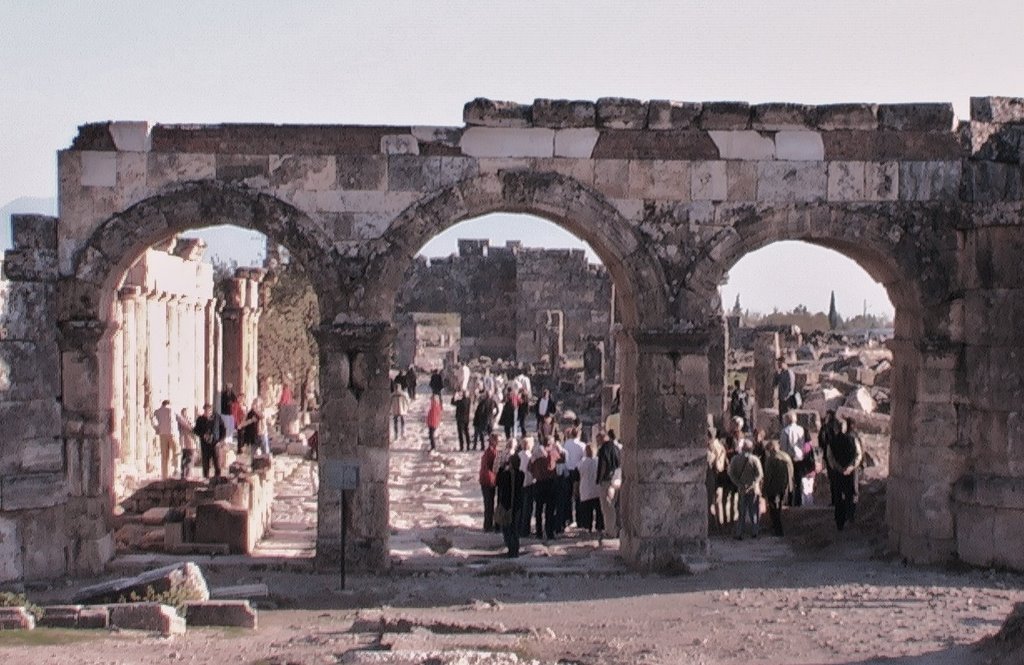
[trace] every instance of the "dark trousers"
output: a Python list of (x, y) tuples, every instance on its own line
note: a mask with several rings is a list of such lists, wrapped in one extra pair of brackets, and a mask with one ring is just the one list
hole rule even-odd
[(214, 469), (214, 475), (218, 478), (221, 474), (221, 469), (216, 454), (216, 444), (201, 442), (201, 450), (203, 475), (204, 479), (209, 477), (209, 470), (211, 461)]
[(436, 444), (435, 436), (436, 432), (436, 428), (428, 427), (429, 449), (431, 450), (435, 450)]
[(789, 498), (789, 506), (796, 507), (802, 506), (802, 488), (800, 471), (803, 466), (801, 462), (794, 462), (792, 479), (793, 481), (793, 488)]
[(827, 475), (830, 489), (830, 499), (831, 505), (835, 506), (837, 502), (837, 486), (838, 482), (837, 477), (839, 474), (830, 466), (826, 466)]
[(186, 448), (182, 450), (181, 461), (181, 478), (186, 479), (189, 477), (194, 458), (194, 450)]
[(514, 423), (504, 424), (503, 427), (505, 433), (506, 439), (511, 439), (513, 433)]
[(489, 532), (494, 530), (494, 525), (493, 520), (495, 501), (495, 488), (481, 485), (484, 508), (484, 530)]
[(604, 521), (600, 506), (600, 500), (597, 498), (579, 502), (577, 517), (577, 526), (590, 532), (595, 530), (599, 531), (603, 531), (604, 527)]
[(847, 522), (853, 523), (854, 519), (857, 500), (857, 471), (846, 475), (836, 472), (836, 487), (835, 519), (838, 530), (842, 530)]
[(519, 555), (520, 543), (520, 539), (519, 524), (522, 511), (513, 509), (510, 513), (507, 520), (502, 526), (503, 539), (510, 557), (515, 557)]
[(784, 495), (766, 496), (766, 501), (772, 529), (774, 534), (779, 536), (783, 536), (783, 530), (781, 516), (784, 503)]
[(531, 518), (533, 514), (535, 498), (534, 492), (535, 488), (535, 484), (530, 484), (523, 487), (523, 508), (519, 516), (519, 533), (521, 537), (528, 537), (531, 533), (530, 526)]
[(456, 421), (459, 443), (459, 450), (462, 451), (471, 449), (471, 438), (469, 432), (469, 425), (468, 421)]
[(526, 428), (525, 421), (526, 423), (526, 418), (525, 414), (518, 417), (517, 420), (521, 436), (526, 436)]
[(490, 433), (490, 429), (485, 426), (483, 427), (476, 427), (474, 434), (473, 444), (470, 448), (471, 450), (475, 450), (478, 444), (481, 451), (485, 450), (487, 443), (487, 439)]
[(404, 436), (404, 416), (400, 415), (394, 415), (393, 420), (394, 438), (399, 438), (400, 436)]
[(557, 499), (556, 532), (563, 532), (568, 525), (573, 521), (572, 499), (573, 489), (573, 483), (569, 475), (565, 475), (556, 477)]
[(534, 482), (534, 510), (536, 526), (536, 537), (550, 539), (554, 538), (556, 527), (555, 521), (556, 515), (555, 478)]

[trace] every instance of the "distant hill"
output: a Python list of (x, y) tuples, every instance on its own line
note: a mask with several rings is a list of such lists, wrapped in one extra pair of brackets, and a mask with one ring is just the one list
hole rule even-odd
[(42, 198), (22, 197), (9, 202), (0, 209), (0, 252), (12, 248), (11, 225), (11, 214), (31, 213), (55, 215), (57, 206), (56, 198)]

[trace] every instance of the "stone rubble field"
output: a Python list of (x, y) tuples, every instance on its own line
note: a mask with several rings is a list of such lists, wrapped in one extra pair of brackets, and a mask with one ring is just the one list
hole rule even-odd
[[(708, 556), (669, 575), (638, 575), (627, 570), (618, 559), (615, 540), (599, 549), (595, 540), (572, 534), (547, 546), (526, 538), (524, 555), (512, 562), (504, 558), (500, 535), (483, 533), (477, 473), (479, 452), (460, 453), (448, 409), (437, 453), (428, 452), (422, 415), (427, 401), (421, 394), (407, 420), (407, 438), (395, 442), (391, 478), (392, 572), (379, 576), (350, 574), (344, 592), (334, 571), (309, 572), (306, 558), (314, 540), (314, 483), (307, 462), (280, 456), (281, 469), (272, 527), (252, 558), (214, 557), (200, 562), (211, 588), (265, 583), (270, 595), (252, 600), (259, 611), (259, 630), (189, 628), (186, 634), (164, 637), (133, 631), (37, 631), (0, 633), (0, 662), (8, 664), (206, 663), (224, 662), (266, 665), (356, 663), (406, 664), (563, 663), (608, 664), (715, 663), (967, 665), (1024, 663), (1024, 620), (1006, 618), (1024, 598), (1024, 576), (997, 571), (910, 567), (881, 551), (882, 494), (872, 490), (856, 529), (835, 535), (826, 506), (786, 512), (788, 537), (738, 541), (715, 535)], [(83, 582), (29, 593), (38, 602), (65, 599)]]

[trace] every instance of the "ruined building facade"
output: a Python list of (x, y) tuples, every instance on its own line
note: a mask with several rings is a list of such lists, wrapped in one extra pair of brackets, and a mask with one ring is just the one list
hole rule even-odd
[[(153, 125), (114, 121), (86, 125), (58, 156), (60, 217), (14, 217), (14, 248), (5, 254), (4, 312), (0, 316), (0, 424), (0, 566), (4, 577), (30, 578), (95, 571), (104, 564), (112, 525), (115, 427), (116, 290), (142, 251), (187, 229), (224, 224), (256, 229), (289, 248), (292, 259), (305, 268), (318, 300), (317, 341), (322, 392), (319, 461), (356, 460), (362, 472), (348, 504), (347, 560), (368, 569), (385, 568), (389, 562), (389, 372), (397, 295), (416, 253), (433, 237), (460, 222), (494, 212), (533, 214), (552, 221), (584, 240), (600, 258), (616, 286), (616, 370), (620, 379), (623, 474), (621, 556), (640, 570), (674, 566), (681, 556), (701, 555), (708, 545), (703, 465), (707, 416), (724, 408), (725, 330), (717, 285), (745, 254), (781, 240), (802, 240), (844, 253), (885, 286), (896, 311), (892, 376), (890, 476), (886, 494), (889, 545), (912, 562), (962, 561), (1024, 570), (1024, 339), (1012, 322), (1024, 318), (1024, 164), (1024, 99), (973, 98), (970, 118), (958, 121), (950, 104), (843, 104), (829, 105), (537, 100), (530, 105), (477, 99), (465, 106), (463, 126)], [(340, 559), (341, 500), (323, 481), (318, 500), (317, 563), (331, 567)]]
[(554, 312), (560, 313), (562, 345), (561, 353), (581, 359), (588, 339), (607, 340), (610, 331), (612, 290), (610, 277), (603, 267), (589, 263), (583, 250), (525, 248), (518, 241), (510, 241), (503, 247), (491, 247), (487, 240), (459, 239), (458, 254), (443, 258), (416, 258), (396, 299), (396, 314), (401, 315), (414, 312), (457, 313), (461, 318), (460, 360), (483, 356), (533, 363), (550, 354), (544, 332)]

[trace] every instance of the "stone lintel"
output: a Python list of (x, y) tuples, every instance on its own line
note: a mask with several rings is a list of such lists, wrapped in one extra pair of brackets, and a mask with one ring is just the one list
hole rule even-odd
[(936, 132), (953, 132), (955, 116), (951, 103), (901, 103), (899, 104), (882, 104), (878, 106), (878, 125), (880, 130), (909, 131)]
[(702, 355), (706, 353), (708, 347), (711, 343), (712, 335), (711, 331), (687, 331), (683, 332), (666, 330), (639, 330), (631, 331), (624, 328), (620, 334), (632, 338), (641, 351), (645, 351), (665, 353), (678, 353)]
[(580, 127), (593, 127), (596, 122), (596, 106), (594, 102), (582, 100), (546, 99), (535, 99), (531, 109), (533, 125), (537, 127), (559, 128)]
[(411, 133), (411, 127), (401, 126), (315, 125), (220, 124), (208, 125), (188, 125), (158, 124), (153, 127), (151, 133), (152, 151), (170, 153), (209, 153), (242, 155), (333, 154), (379, 154), (382, 136)]
[(958, 160), (965, 156), (965, 151), (958, 136), (954, 132), (889, 131), (834, 130), (822, 132), (825, 160), (877, 161), (902, 160), (934, 161), (939, 160)]
[(1014, 97), (993, 97), (971, 97), (970, 102), (971, 121), (1002, 124), (1024, 124), (1024, 98)]
[(719, 158), (719, 150), (706, 131), (691, 130), (634, 131), (628, 130), (602, 130), (592, 155), (596, 159), (691, 160), (715, 160)]

